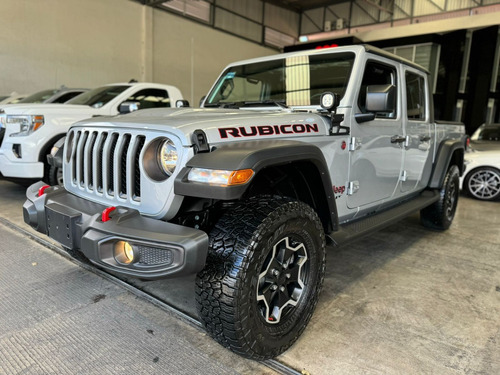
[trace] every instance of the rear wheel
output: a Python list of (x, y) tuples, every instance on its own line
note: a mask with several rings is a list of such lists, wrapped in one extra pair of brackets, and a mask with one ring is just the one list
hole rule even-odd
[(206, 267), (196, 277), (196, 299), (200, 317), (208, 333), (222, 345), (245, 357), (262, 360), (274, 357), (285, 351), (297, 340), (309, 321), (317, 303), (324, 276), (325, 262), (325, 239), (321, 222), (313, 209), (306, 204), (280, 197), (261, 197), (250, 199), (225, 214), (210, 234), (210, 249)]
[(426, 227), (439, 230), (444, 230), (449, 228), (453, 220), (457, 208), (459, 192), (459, 170), (456, 165), (452, 165), (448, 170), (444, 180), (443, 186), (440, 191), (440, 197), (438, 201), (420, 211), (421, 223)]
[(483, 167), (474, 170), (468, 174), (464, 181), (464, 188), (469, 196), (481, 200), (491, 201), (500, 199), (500, 171), (494, 168), (487, 167)]

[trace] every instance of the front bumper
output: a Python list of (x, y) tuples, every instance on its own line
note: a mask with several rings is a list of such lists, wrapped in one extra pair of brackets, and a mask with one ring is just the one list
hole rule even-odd
[(41, 162), (33, 162), (13, 161), (6, 156), (0, 153), (0, 174), (6, 177), (17, 178), (42, 178), (44, 173), (44, 164)]
[[(79, 251), (93, 263), (116, 274), (145, 279), (155, 279), (184, 276), (198, 272), (204, 267), (208, 250), (208, 235), (203, 231), (141, 216), (137, 210), (118, 206), (110, 215), (110, 221), (102, 221), (102, 211), (108, 207), (78, 197), (57, 186), (49, 188), (39, 197), (39, 189), (45, 184), (41, 181), (30, 186), (27, 191), (27, 199), (23, 206), (24, 221), (39, 232), (47, 235), (60, 243), (66, 248)], [(134, 260), (126, 264), (116, 255), (115, 245), (127, 241), (134, 249)]]

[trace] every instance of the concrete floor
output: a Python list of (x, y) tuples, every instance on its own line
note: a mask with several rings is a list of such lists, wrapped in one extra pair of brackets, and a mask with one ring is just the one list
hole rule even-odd
[[(327, 276), (318, 306), (310, 324), (296, 344), (277, 360), (299, 371), (303, 370), (313, 374), (500, 374), (500, 202), (483, 202), (461, 197), (454, 223), (447, 232), (432, 232), (420, 226), (417, 215), (412, 216), (389, 228), (349, 245), (337, 248), (329, 248), (327, 260)], [(164, 300), (189, 315), (195, 316), (192, 277), (178, 280), (147, 282), (129, 281)], [(0, 217), (28, 229), (22, 222), (21, 204), (24, 200), (24, 187), (0, 180)], [(262, 370), (239, 368), (239, 373), (258, 373)]]

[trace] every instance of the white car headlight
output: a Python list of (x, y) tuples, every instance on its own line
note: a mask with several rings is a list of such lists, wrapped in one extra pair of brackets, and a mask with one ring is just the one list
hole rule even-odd
[(37, 130), (44, 125), (44, 115), (7, 115), (5, 120), (6, 126), (17, 124), (19, 127), (19, 131), (11, 134), (10, 136), (13, 137), (22, 136), (26, 136), (32, 133)]

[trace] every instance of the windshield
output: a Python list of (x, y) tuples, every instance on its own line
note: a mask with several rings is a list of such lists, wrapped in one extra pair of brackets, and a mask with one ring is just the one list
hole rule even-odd
[(106, 86), (97, 88), (87, 92), (81, 94), (70, 100), (65, 103), (70, 104), (87, 105), (95, 108), (99, 108), (103, 106), (124, 91), (131, 86), (124, 85), (119, 86)]
[(230, 67), (222, 75), (208, 96), (204, 106), (208, 107), (229, 104), (245, 105), (255, 103), (275, 104), (280, 103), (290, 106), (302, 106), (319, 105), (321, 94), (328, 91), (338, 93), (341, 97), (345, 94), (355, 55), (351, 53), (334, 53), (328, 54), (305, 56), (294, 56), (288, 58)]
[(18, 102), (19, 103), (42, 103), (46, 100), (53, 96), (54, 94), (58, 92), (58, 90), (44, 90), (39, 92), (38, 92), (26, 97)]

